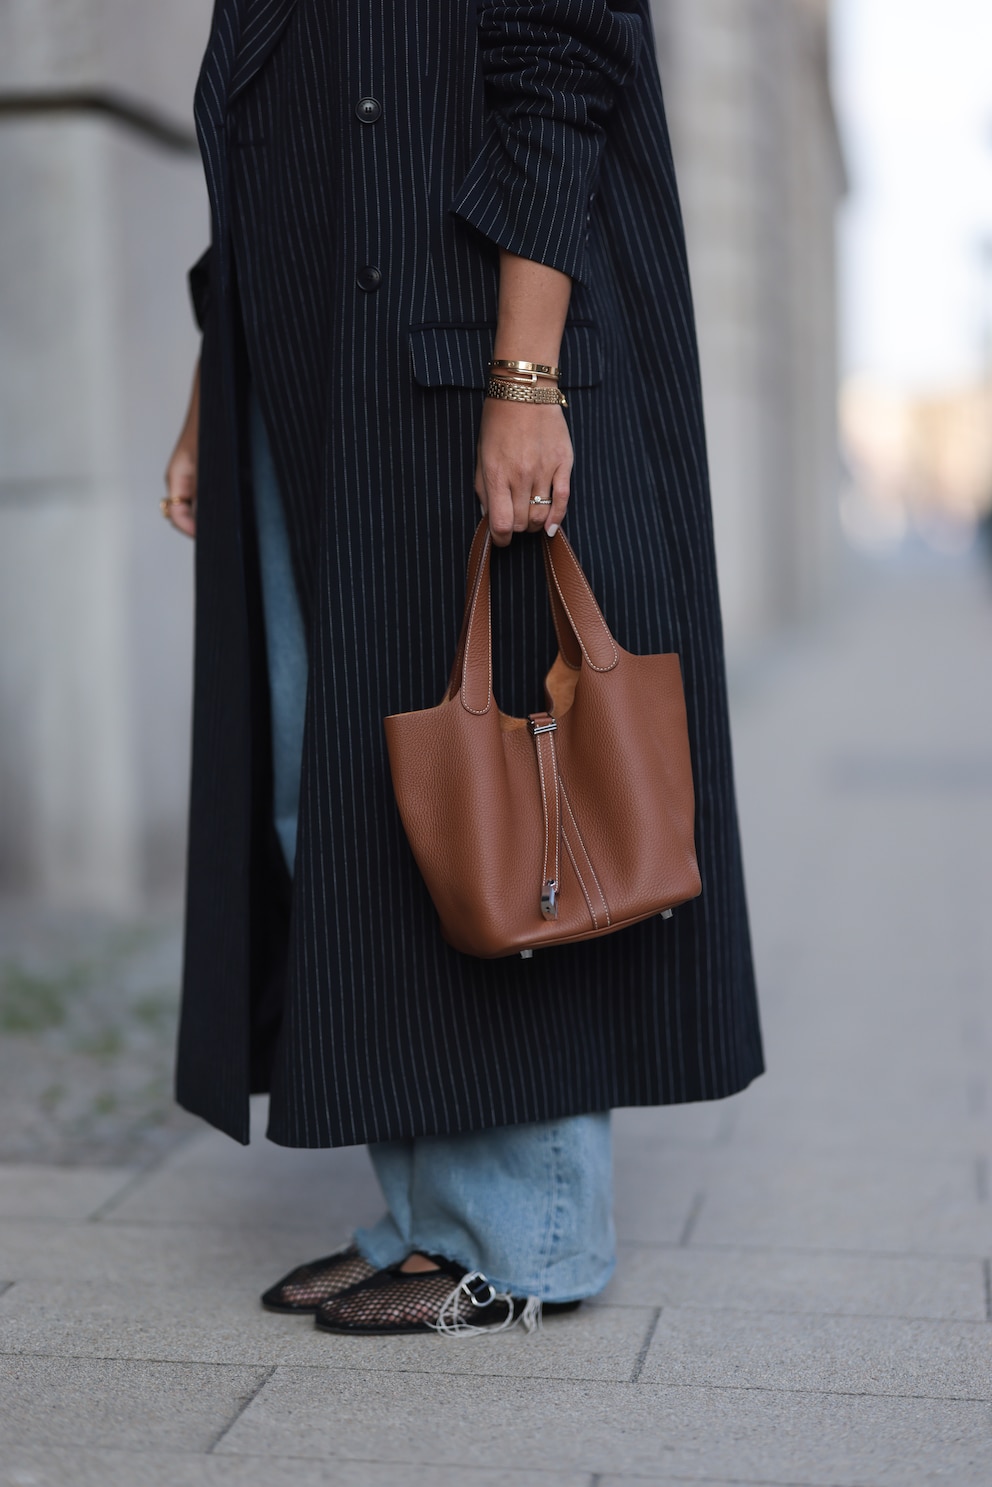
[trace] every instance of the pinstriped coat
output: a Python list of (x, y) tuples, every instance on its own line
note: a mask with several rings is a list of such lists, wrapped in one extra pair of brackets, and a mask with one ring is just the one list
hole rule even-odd
[[(180, 1102), (245, 1141), (249, 1090), (271, 1090), (270, 1137), (283, 1145), (320, 1146), (472, 1129), (616, 1107), (720, 1098), (743, 1088), (763, 1068), (736, 820), (697, 360), (681, 223), (646, 0), (218, 0), (195, 106), (212, 210), (212, 247), (191, 276), (203, 334), (194, 729), (185, 979), (178, 1070)], [(459, 629), (467, 552), (478, 514), (472, 479), (484, 373), (496, 323), (498, 246), (558, 268), (575, 280), (561, 357), (576, 459), (567, 529), (620, 643), (633, 651), (678, 650), (685, 677), (696, 786), (702, 897), (674, 914), (580, 946), (494, 962), (473, 961), (445, 945), (393, 806), (381, 718), (440, 700)], [(271, 823), (271, 765), (255, 539), (246, 484), (244, 409), (248, 376), (255, 382), (274, 448), (311, 654), (297, 860), (292, 885), (280, 864)], [(537, 539), (519, 538), (495, 556), (496, 694), (505, 711), (534, 711), (554, 648)]]

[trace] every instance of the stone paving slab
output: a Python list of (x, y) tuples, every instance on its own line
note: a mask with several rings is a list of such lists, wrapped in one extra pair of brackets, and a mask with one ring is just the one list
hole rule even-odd
[(598, 1473), (730, 1478), (735, 1481), (808, 1482), (814, 1487), (911, 1487), (952, 1482), (955, 1487), (987, 1487), (992, 1477), (992, 1411), (986, 1403), (813, 1394), (759, 1389), (712, 1389), (547, 1381), (538, 1392), (526, 1381), (350, 1373), (284, 1368), (277, 1371), (219, 1444), (220, 1454), (261, 1454), (354, 1460), (367, 1456), (374, 1436), (377, 1461), (477, 1467), (497, 1459), (509, 1470), (583, 1469)]
[[(706, 1195), (691, 1235), (698, 1243), (984, 1257), (992, 1241), (992, 1208), (979, 1195), (976, 1156), (903, 1156), (877, 1152), (807, 1153), (742, 1150), (715, 1161), (711, 1153), (701, 1154), (695, 1179)], [(658, 1203), (657, 1189), (643, 1193), (636, 1215), (631, 1214), (624, 1237), (649, 1241)]]
[(892, 1319), (737, 1313), (670, 1307), (662, 1313), (640, 1375), (642, 1381), (677, 1386), (737, 1387), (992, 1401), (992, 1329), (986, 1321), (966, 1323)]
[[(944, 945), (945, 965), (926, 972), (926, 988), (918, 994), (920, 1005), (904, 994), (906, 979), (901, 963), (884, 968), (899, 986), (896, 1007), (878, 985), (877, 954), (865, 953), (858, 968), (836, 964), (833, 953), (825, 950), (817, 972), (803, 964), (778, 970), (783, 984), (776, 990), (767, 970), (762, 976), (769, 1074), (733, 1102), (733, 1143), (846, 1149), (853, 1145), (938, 1154), (975, 1145), (992, 1146), (992, 1105), (989, 1100), (989, 1047), (992, 1042), (984, 1005), (973, 1006), (952, 990), (949, 966), (958, 952), (950, 935)], [(986, 988), (992, 979), (992, 963), (972, 974), (975, 988)], [(829, 982), (818, 993), (817, 975)]]
[(476, 1468), (381, 1464), (367, 1460), (354, 1463), (292, 1459), (276, 1462), (270, 1457), (257, 1458), (183, 1454), (172, 1452), (137, 1452), (15, 1447), (9, 1450), (6, 1462), (0, 1462), (0, 1487), (590, 1487), (590, 1474), (583, 1472), (506, 1471), (498, 1467)]
[[(981, 1047), (975, 1044), (973, 1028), (987, 1011), (982, 996), (985, 965), (972, 962), (961, 942), (962, 926), (954, 922), (941, 929), (930, 925), (936, 944), (913, 955), (913, 926), (904, 924), (844, 929), (844, 946), (826, 945), (811, 966), (802, 945), (815, 935), (815, 924), (799, 925), (798, 944), (792, 944), (792, 934), (778, 947), (774, 972), (766, 978), (776, 1011), (767, 1032), (772, 1044), (791, 1054), (778, 1071), (784, 1085), (794, 1084), (801, 1073), (825, 1082), (831, 1074), (855, 1086), (874, 1079), (867, 1087), (906, 1096), (915, 1090), (924, 1103), (962, 1066), (985, 1071)], [(935, 918), (934, 911), (916, 906), (916, 935), (922, 917)], [(879, 947), (870, 945), (873, 935), (884, 940), (882, 966), (878, 964)], [(948, 843), (933, 851), (939, 872)], [(886, 1057), (878, 1059), (878, 1038), (886, 1039)], [(743, 1115), (752, 1102), (738, 1100)], [(924, 880), (928, 871), (921, 865), (918, 874)], [(839, 863), (832, 867), (840, 875), (844, 866)], [(921, 1088), (920, 1075), (931, 1076)]]
[(614, 1136), (618, 1144), (635, 1144), (644, 1138), (671, 1148), (723, 1146), (730, 1138), (736, 1122), (746, 1103), (745, 1096), (737, 1095), (721, 1101), (684, 1104), (659, 1108), (637, 1107), (615, 1111), (612, 1116)]
[[(250, 1147), (242, 1147), (216, 1131), (198, 1135), (136, 1185), (112, 1214), (115, 1221), (148, 1224), (180, 1222), (216, 1226), (312, 1227), (320, 1224), (333, 1239), (327, 1248), (333, 1248), (338, 1236), (348, 1234), (355, 1225), (373, 1222), (382, 1214), (382, 1201), (364, 1149), (306, 1150), (277, 1147), (264, 1139), (256, 1121), (256, 1133)], [(260, 1116), (260, 1102), (255, 1102), (254, 1114)]]
[[(753, 1478), (727, 1477), (715, 1478), (711, 1477), (661, 1476), (652, 1473), (649, 1477), (638, 1475), (617, 1476), (610, 1474), (596, 1474), (591, 1487), (643, 1487), (649, 1483), (654, 1487), (814, 1487), (809, 1481), (801, 1482), (794, 1479), (776, 1482), (766, 1478), (759, 1480)], [(832, 1483), (829, 1487), (847, 1487), (847, 1484)]]
[(518, 1328), (508, 1334), (453, 1340), (430, 1336), (348, 1338), (316, 1331), (311, 1318), (274, 1315), (264, 1311), (233, 1275), (225, 1288), (175, 1289), (125, 1278), (119, 1285), (55, 1280), (18, 1282), (0, 1297), (0, 1353), (10, 1356), (64, 1353), (75, 1357), (266, 1365), (288, 1363), (332, 1369), (536, 1378), (629, 1380), (636, 1368), (656, 1312), (651, 1308), (599, 1306), (559, 1318), (549, 1318), (540, 1332), (528, 1335)]
[(134, 1174), (127, 1169), (101, 1168), (66, 1169), (27, 1164), (0, 1165), (0, 1219), (78, 1220), (88, 1218), (125, 1189)]
[(992, 1101), (984, 1068), (963, 1077), (959, 1059), (957, 1071), (938, 1084), (930, 1070), (924, 1082), (914, 1084), (907, 1078), (899, 1089), (887, 1089), (883, 1101), (867, 1079), (856, 1086), (850, 1078), (844, 1079), (844, 1099), (838, 1100), (838, 1078), (834, 1072), (817, 1087), (808, 1080), (801, 1092), (783, 1080), (754, 1086), (753, 1099), (741, 1109), (735, 1121), (734, 1140), (736, 1147), (760, 1146), (797, 1151), (837, 1151), (850, 1148), (918, 1155), (966, 1154), (992, 1150)]
[(666, 1155), (652, 1160), (645, 1153), (640, 1142), (614, 1142), (615, 1181), (615, 1221), (618, 1237), (629, 1244), (644, 1241), (675, 1245), (682, 1243), (692, 1227), (703, 1193), (703, 1185), (695, 1157), (688, 1163), (684, 1154), (666, 1150)]
[(56, 1224), (49, 1222), (0, 1220), (0, 1280), (16, 1277), (20, 1281), (59, 1279), (77, 1284), (92, 1282), (201, 1289), (210, 1288), (217, 1294), (255, 1297), (299, 1262), (330, 1252), (336, 1240), (348, 1237), (345, 1230), (329, 1235), (326, 1226), (295, 1229), (264, 1227), (206, 1227), (187, 1224), (87, 1223)]
[[(769, 1071), (750, 1091), (722, 1103), (616, 1115), (620, 1270), (602, 1300), (529, 1340), (520, 1333), (453, 1344), (432, 1337), (362, 1342), (315, 1335), (308, 1322), (262, 1314), (256, 1294), (297, 1262), (328, 1251), (380, 1205), (363, 1153), (291, 1152), (263, 1141), (264, 1101), (254, 1103), (255, 1143), (247, 1152), (219, 1135), (158, 1133), (154, 1167), (115, 1174), (0, 1168), (0, 1347), (59, 1351), (61, 1361), (31, 1351), (1, 1359), (17, 1443), (0, 1450), (1, 1487), (355, 1487), (613, 1487), (695, 1483), (697, 1487), (988, 1487), (992, 1479), (991, 1334), (992, 1186), (992, 917), (986, 905), (992, 873), (992, 603), (961, 569), (954, 575), (893, 576), (837, 616), (734, 699), (738, 774)], [(162, 1039), (165, 1021), (137, 984), (122, 1050)], [(53, 1116), (50, 1153), (85, 1150)], [(42, 934), (36, 971), (54, 983), (57, 957)], [(71, 1018), (35, 1041), (69, 1039)], [(31, 1150), (35, 1127), (4, 1150)]]
[(612, 1306), (696, 1307), (729, 1311), (892, 1317), (987, 1322), (984, 1267), (978, 1260), (945, 1257), (927, 1259), (910, 1256), (796, 1252), (784, 1249), (752, 1250), (692, 1245), (686, 1248), (622, 1247), (617, 1273), (601, 1299)]
[(208, 1451), (267, 1376), (266, 1369), (65, 1357), (6, 1357), (0, 1360), (0, 1437), (6, 1445), (124, 1447), (152, 1450)]
[(636, 1141), (617, 1142), (617, 1220), (620, 1237), (629, 1244), (677, 1243), (689, 1238), (701, 1243), (985, 1256), (992, 1240), (992, 1212), (980, 1192), (979, 1164), (992, 1160), (992, 1148), (977, 1142), (969, 1149), (963, 1142), (949, 1152), (875, 1149), (866, 1138), (856, 1149), (823, 1141), (818, 1145), (740, 1141), (736, 1133), (728, 1144), (697, 1149), (690, 1163), (682, 1152), (672, 1150), (645, 1124)]
[[(656, 1475), (653, 1471), (650, 1476), (627, 1474), (620, 1476), (609, 1474), (595, 1474), (590, 1487), (646, 1487), (646, 1483), (653, 1487), (826, 1487), (825, 1483), (812, 1484), (809, 1480), (799, 1481), (793, 1478), (776, 1481), (763, 1477), (759, 1480), (750, 1476), (746, 1479), (737, 1476), (716, 1478), (712, 1477)], [(828, 1487), (849, 1487), (848, 1483), (830, 1483)]]

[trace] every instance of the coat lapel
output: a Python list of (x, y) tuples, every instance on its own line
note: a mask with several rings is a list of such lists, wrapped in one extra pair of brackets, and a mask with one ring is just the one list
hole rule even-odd
[(243, 90), (263, 66), (285, 26), (294, 8), (296, 0), (240, 0), (241, 24), (227, 90), (228, 104)]

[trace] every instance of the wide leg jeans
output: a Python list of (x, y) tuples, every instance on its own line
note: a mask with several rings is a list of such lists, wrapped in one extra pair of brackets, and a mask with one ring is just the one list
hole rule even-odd
[[(606, 1111), (556, 1121), (372, 1144), (368, 1151), (388, 1208), (381, 1221), (354, 1236), (361, 1253), (377, 1268), (397, 1264), (413, 1252), (440, 1256), (485, 1274), (498, 1290), (555, 1302), (592, 1296), (606, 1284), (615, 1266), (610, 1119)], [(294, 868), (308, 663), (306, 639), (296, 592), (283, 509), (269, 442), (255, 395), (250, 411), (253, 484), (271, 704), (274, 815), (277, 834), (291, 874)]]

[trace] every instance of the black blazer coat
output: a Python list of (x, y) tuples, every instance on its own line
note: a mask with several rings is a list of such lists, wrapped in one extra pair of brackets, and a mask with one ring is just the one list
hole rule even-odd
[[(697, 358), (682, 228), (646, 0), (218, 0), (195, 103), (212, 213), (212, 248), (192, 274), (203, 336), (194, 724), (185, 977), (177, 1079), (180, 1102), (239, 1139), (247, 1139), (249, 1090), (271, 1089), (269, 1136), (284, 1145), (319, 1146), (474, 1129), (631, 1105), (714, 1099), (740, 1090), (763, 1068), (737, 829)], [(400, 826), (388, 775), (382, 717), (435, 703), (443, 694), (460, 623), (467, 552), (478, 517), (473, 471), (485, 365), (493, 346), (500, 246), (558, 268), (575, 280), (561, 358), (576, 459), (567, 529), (620, 643), (634, 651), (677, 650), (682, 658), (693, 748), (702, 897), (674, 914), (583, 945), (489, 963), (447, 948)], [(242, 410), (250, 374), (270, 429), (311, 648), (298, 855), (291, 886), (272, 837), (266, 684)], [(519, 538), (495, 556), (496, 694), (505, 711), (534, 711), (554, 646), (537, 539)]]

